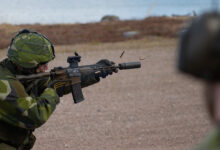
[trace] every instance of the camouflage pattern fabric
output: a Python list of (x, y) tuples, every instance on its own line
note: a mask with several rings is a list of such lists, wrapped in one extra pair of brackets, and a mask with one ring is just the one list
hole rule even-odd
[(8, 51), (7, 55), (10, 60), (16, 64), (24, 68), (33, 68), (37, 66), (38, 64), (42, 63), (46, 63), (50, 61), (55, 58), (54, 51), (54, 50), (51, 42), (44, 36), (38, 33), (34, 32), (32, 32), (28, 30), (31, 33), (23, 33), (16, 35), (14, 39), (12, 41), (9, 48), (8, 47)]
[[(46, 122), (54, 110), (55, 110), (56, 106), (59, 102), (59, 98), (54, 89), (50, 88), (45, 88), (39, 96), (35, 95), (28, 95), (32, 92), (28, 93), (27, 94), (26, 87), (14, 77), (16, 73), (15, 69), (8, 59), (7, 59), (0, 63), (0, 121), (4, 122), (8, 124), (21, 129), (30, 130), (37, 128)], [(7, 137), (0, 137), (0, 139), (7, 139)], [(10, 131), (7, 132), (10, 133)]]
[(4, 143), (0, 143), (0, 150), (18, 150), (16, 148)]
[(218, 128), (216, 128), (207, 138), (206, 140), (205, 138), (205, 141), (195, 149), (193, 150), (220, 150), (220, 129)]

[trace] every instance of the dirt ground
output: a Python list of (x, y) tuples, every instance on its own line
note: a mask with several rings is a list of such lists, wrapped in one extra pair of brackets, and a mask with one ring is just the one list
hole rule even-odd
[[(73, 55), (73, 51), (78, 50), (82, 58), (81, 65), (94, 63), (102, 58), (106, 58), (118, 62), (137, 61), (141, 57), (142, 68), (134, 70), (121, 71), (117, 74), (112, 75), (93, 86), (83, 89), (85, 101), (74, 105), (71, 94), (61, 98), (61, 101), (51, 118), (41, 128), (36, 129), (35, 133), (37, 140), (33, 150), (185, 150), (190, 149), (202, 139), (210, 129), (211, 125), (203, 103), (203, 85), (199, 82), (193, 79), (178, 73), (176, 69), (176, 40), (151, 37), (141, 40), (116, 43), (78, 45), (70, 46), (55, 46), (57, 54), (55, 59), (50, 66), (51, 68), (58, 65), (66, 65), (66, 56)], [(124, 49), (125, 51), (123, 58), (118, 57)], [(5, 51), (3, 51), (0, 58), (3, 58)]]

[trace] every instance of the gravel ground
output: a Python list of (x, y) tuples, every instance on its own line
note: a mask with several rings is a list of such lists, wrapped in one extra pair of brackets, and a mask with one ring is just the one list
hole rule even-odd
[[(37, 140), (33, 150), (186, 150), (191, 148), (205, 136), (211, 125), (203, 103), (203, 89), (201, 83), (178, 73), (175, 67), (176, 56), (175, 52), (176, 48), (175, 44), (161, 45), (146, 47), (140, 47), (136, 49), (132, 48), (126, 51), (123, 58), (119, 58), (120, 54), (122, 50), (116, 49), (111, 49), (110, 45), (103, 51), (99, 50), (87, 51), (81, 51), (82, 60), (81, 65), (94, 63), (102, 58), (106, 58), (118, 62), (136, 61), (141, 57), (146, 59), (141, 61), (142, 65), (141, 69), (122, 71), (103, 80), (99, 83), (90, 87), (83, 89), (85, 101), (78, 104), (73, 104), (72, 95), (67, 95), (61, 98), (61, 101), (51, 118), (41, 128), (36, 129), (35, 133)], [(73, 54), (69, 52), (57, 53), (57, 59), (51, 63), (51, 68), (58, 65), (66, 64), (66, 57)]]

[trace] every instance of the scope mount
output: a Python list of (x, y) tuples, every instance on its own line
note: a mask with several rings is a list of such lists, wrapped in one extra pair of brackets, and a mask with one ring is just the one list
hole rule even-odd
[(76, 52), (75, 51), (75, 56), (70, 56), (67, 58), (67, 62), (68, 62), (71, 68), (77, 68), (78, 66), (78, 64), (81, 60), (81, 56)]

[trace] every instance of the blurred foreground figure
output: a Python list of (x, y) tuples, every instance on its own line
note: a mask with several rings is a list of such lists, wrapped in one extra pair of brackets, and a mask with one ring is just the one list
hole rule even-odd
[(178, 66), (179, 70), (183, 72), (191, 75), (202, 80), (206, 85), (207, 89), (206, 92), (207, 107), (209, 112), (212, 119), (216, 125), (216, 128), (205, 141), (202, 145), (201, 145), (195, 150), (220, 150), (220, 14), (216, 12), (211, 12), (202, 15), (195, 19), (192, 23), (182, 34), (180, 42), (179, 51)]
[[(36, 80), (33, 82), (22, 82), (17, 79), (15, 75), (27, 75), (45, 72), (48, 68), (47, 63), (55, 58), (54, 48), (52, 43), (42, 34), (24, 29), (17, 34), (12, 40), (8, 49), (7, 58), (0, 62), (0, 150), (29, 150), (33, 147), (36, 137), (32, 134), (34, 129), (38, 128), (47, 121), (55, 109), (57, 104), (59, 103), (59, 98), (66, 94), (71, 93), (70, 88), (64, 88), (66, 81), (53, 81), (48, 77), (46, 80), (45, 78)], [(93, 84), (99, 81), (99, 77), (105, 77), (113, 72), (109, 70), (109, 72), (102, 72), (101, 76), (96, 76), (94, 72), (88, 72), (82, 73), (81, 81), (82, 87), (85, 87)], [(112, 65), (114, 63), (107, 60), (101, 60), (96, 64), (104, 68)], [(60, 86), (53, 86), (56, 84)]]

